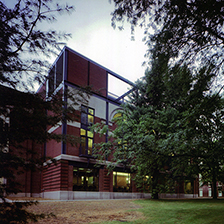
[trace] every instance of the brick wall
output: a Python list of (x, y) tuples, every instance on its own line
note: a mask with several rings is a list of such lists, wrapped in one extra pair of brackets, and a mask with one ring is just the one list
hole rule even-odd
[(58, 161), (57, 164), (53, 164), (53, 163), (49, 166), (45, 166), (43, 172), (43, 183), (42, 188), (44, 192), (49, 191), (56, 191), (63, 190), (67, 191), (69, 186), (68, 175), (69, 177), (69, 170), (68, 161), (65, 161), (61, 160), (63, 161)]
[(105, 167), (104, 169), (100, 169), (99, 172), (99, 191), (102, 192), (113, 192), (113, 176), (112, 171), (108, 176), (108, 171)]
[[(61, 154), (61, 150), (62, 146), (60, 145), (63, 143), (59, 142), (58, 142), (54, 140), (50, 140), (50, 141), (46, 143), (46, 156), (49, 157), (55, 157)], [(61, 134), (62, 132), (62, 127), (60, 127), (56, 129), (53, 133), (57, 134)]]

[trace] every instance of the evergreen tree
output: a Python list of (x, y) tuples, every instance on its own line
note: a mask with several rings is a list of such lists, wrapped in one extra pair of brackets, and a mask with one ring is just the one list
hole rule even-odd
[(224, 119), (223, 115), (224, 103), (223, 98), (218, 94), (214, 94), (205, 96), (200, 106), (199, 106), (194, 110), (193, 114), (197, 116), (197, 119), (195, 120), (194, 139), (193, 137), (194, 145), (193, 150), (196, 151), (195, 155), (196, 155), (193, 161), (198, 164), (198, 171), (201, 176), (203, 184), (212, 184), (212, 195), (213, 199), (217, 199), (217, 186), (218, 182), (223, 182), (223, 177), (224, 169), (223, 171), (224, 157), (223, 147), (224, 141), (223, 137), (224, 131)]
[[(171, 191), (174, 184), (185, 180), (194, 180), (202, 170), (201, 163), (202, 158), (211, 158), (205, 149), (206, 145), (204, 141), (199, 141), (199, 139), (207, 139), (203, 133), (202, 128), (207, 125), (202, 118), (204, 115), (210, 119), (215, 113), (221, 113), (223, 105), (221, 98), (218, 94), (212, 95), (208, 92), (214, 76), (211, 72), (212, 68), (205, 67), (194, 73), (189, 70), (186, 65), (182, 66), (178, 64), (172, 67), (168, 67), (168, 59), (167, 55), (161, 54), (155, 54), (152, 63), (152, 68), (147, 71), (143, 80), (137, 82), (128, 102), (125, 104), (120, 112), (123, 115), (116, 119), (117, 128), (113, 131), (111, 129), (111, 140), (96, 146), (96, 156), (101, 159), (105, 159), (112, 153), (114, 163), (107, 166), (113, 168), (115, 164), (124, 164), (123, 166), (131, 169), (135, 174), (135, 179), (137, 186), (143, 189), (150, 189), (152, 193), (152, 198), (158, 199), (158, 193), (161, 192)], [(96, 130), (102, 134), (108, 129), (99, 125)], [(222, 126), (221, 116), (217, 117), (220, 127)], [(204, 160), (203, 165), (209, 167), (210, 161), (205, 162)], [(210, 139), (214, 141), (213, 135), (210, 135)], [(221, 156), (218, 160), (221, 165)], [(216, 139), (221, 139), (221, 135)], [(217, 141), (217, 145), (222, 142)], [(208, 127), (213, 130), (212, 126)], [(214, 166), (217, 167), (218, 163)]]

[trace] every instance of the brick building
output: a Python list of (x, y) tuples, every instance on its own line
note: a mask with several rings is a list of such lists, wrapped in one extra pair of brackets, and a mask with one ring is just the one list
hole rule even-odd
[[(71, 90), (75, 90), (81, 87), (90, 86), (92, 92), (88, 103), (81, 103), (77, 108), (80, 112), (80, 117), (78, 121), (74, 122), (64, 122), (53, 128), (49, 128), (48, 132), (67, 134), (81, 137), (81, 144), (76, 145), (72, 145), (61, 142), (51, 141), (46, 143), (44, 154), (48, 157), (52, 157), (57, 161), (57, 165), (51, 164), (50, 166), (45, 164), (44, 170), (42, 174), (42, 186), (41, 191), (43, 197), (63, 199), (88, 198), (100, 198), (139, 197), (144, 195), (137, 193), (135, 185), (131, 179), (131, 174), (126, 172), (121, 167), (117, 167), (114, 171), (107, 176), (108, 172), (104, 166), (95, 167), (96, 159), (93, 158), (92, 153), (93, 143), (98, 143), (106, 140), (107, 136), (101, 137), (97, 134), (93, 134), (88, 128), (91, 123), (103, 122), (108, 125), (113, 126), (112, 120), (121, 103), (129, 92), (133, 84), (129, 81), (74, 51), (65, 46), (55, 62), (52, 66), (49, 73), (49, 78), (46, 84), (46, 96), (49, 97), (59, 91), (63, 92), (67, 89)], [(40, 93), (45, 87), (43, 86), (39, 90)], [(117, 88), (114, 92), (112, 86)], [(64, 100), (67, 100), (65, 96)]]
[[(108, 140), (107, 136), (101, 137), (97, 134), (93, 134), (89, 129), (90, 124), (103, 122), (113, 128), (115, 124), (112, 121), (125, 97), (132, 91), (133, 83), (67, 47), (64, 48), (52, 66), (49, 72), (49, 77), (45, 85), (39, 88), (38, 93), (45, 94), (47, 98), (58, 92), (63, 93), (68, 90), (74, 91), (87, 86), (91, 86), (91, 94), (87, 104), (85, 101), (76, 106), (80, 116), (78, 120), (73, 122), (65, 121), (64, 123), (60, 123), (55, 127), (48, 127), (48, 132), (52, 133), (73, 135), (81, 139), (81, 144), (73, 145), (63, 142), (58, 142), (51, 140), (38, 150), (42, 157), (42, 155), (56, 159), (56, 164), (46, 161), (42, 172), (38, 174), (26, 173), (21, 176), (24, 188), (23, 187), (21, 196), (40, 196), (46, 198), (71, 200), (82, 198), (101, 199), (124, 198), (131, 198), (150, 197), (150, 194), (138, 192), (134, 182), (131, 177), (131, 173), (126, 171), (121, 167), (117, 167), (108, 176), (108, 171), (103, 164), (96, 166), (97, 162), (92, 153), (93, 144)], [(169, 197), (198, 197), (198, 182), (194, 181), (189, 186), (189, 183), (180, 184), (178, 189), (175, 190), (177, 194), (169, 195)], [(187, 186), (191, 190), (191, 194), (186, 195)], [(64, 95), (63, 99), (69, 103), (69, 100)], [(167, 197), (164, 193), (159, 197)]]
[(46, 130), (45, 127), (40, 125), (38, 127), (36, 119), (39, 118), (39, 111), (43, 112), (42, 104), (40, 104), (40, 98), (33, 94), (18, 91), (8, 87), (0, 85), (0, 108), (1, 112), (0, 119), (0, 148), (1, 168), (0, 184), (3, 184), (0, 188), (4, 190), (4, 184), (7, 184), (9, 192), (18, 192), (19, 190), (18, 196), (33, 197), (37, 197), (40, 195), (41, 183), (41, 169), (32, 169), (32, 165), (30, 161), (41, 161), (39, 160), (43, 154), (44, 150), (43, 144), (36, 144), (33, 140), (33, 136), (36, 136)]

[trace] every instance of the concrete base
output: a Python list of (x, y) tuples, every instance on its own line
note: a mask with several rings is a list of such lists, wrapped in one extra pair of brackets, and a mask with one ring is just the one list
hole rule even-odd
[(92, 199), (96, 200), (101, 199), (134, 199), (147, 198), (151, 198), (151, 194), (147, 193), (133, 193), (113, 192), (99, 192), (79, 191), (55, 191), (53, 192), (45, 192), (40, 195), (44, 198), (54, 199), (63, 200), (73, 200)]
[[(51, 199), (62, 200), (76, 200), (91, 199), (95, 200), (104, 199), (139, 199), (143, 198), (147, 199), (152, 197), (150, 193), (137, 193), (117, 192), (100, 192), (80, 191), (53, 191), (51, 192), (35, 193), (29, 194), (31, 193), (19, 193), (15, 195), (9, 195), (12, 197), (38, 197)], [(168, 198), (198, 198), (198, 194), (176, 194), (160, 193), (159, 195), (159, 199)]]
[(23, 197), (32, 197), (37, 198), (42, 197), (42, 194), (40, 193), (19, 193), (15, 194), (8, 195), (11, 197), (16, 197), (14, 198)]
[(172, 193), (174, 194), (169, 193), (171, 194), (167, 193), (160, 193), (159, 196), (160, 199), (165, 198), (198, 198), (198, 194), (183, 194), (185, 193), (177, 194)]

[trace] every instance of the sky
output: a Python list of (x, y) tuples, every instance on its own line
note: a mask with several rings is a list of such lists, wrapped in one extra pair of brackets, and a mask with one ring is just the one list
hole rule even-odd
[(111, 25), (111, 14), (114, 10), (114, 6), (113, 2), (109, 3), (109, 0), (68, 0), (66, 1), (69, 5), (73, 5), (76, 9), (69, 15), (65, 14), (57, 16), (57, 22), (49, 25), (56, 29), (72, 34), (72, 38), (68, 40), (66, 45), (76, 51), (123, 77), (124, 77), (133, 82), (144, 75), (145, 67), (141, 66), (145, 60), (144, 56), (146, 52), (147, 47), (143, 41), (142, 41), (144, 30), (138, 27), (135, 32), (135, 40), (131, 41), (131, 31), (129, 23), (124, 25), (124, 30), (114, 29)]
[[(113, 0), (109, 1), (110, 0), (52, 0), (53, 4), (58, 3), (61, 5), (66, 4), (73, 5), (75, 10), (70, 14), (65, 13), (61, 14), (55, 14), (57, 21), (53, 23), (40, 23), (39, 28), (43, 30), (55, 30), (67, 33), (71, 33), (72, 38), (66, 41), (66, 45), (72, 49), (121, 76), (133, 82), (145, 75), (144, 74), (146, 68), (141, 65), (146, 60), (144, 56), (148, 48), (142, 40), (143, 39), (144, 29), (136, 28), (134, 36), (136, 40), (132, 40), (130, 25), (126, 22), (122, 31), (117, 28), (115, 30), (111, 25), (111, 14), (114, 10), (114, 5)], [(15, 5), (16, 0), (2, 0), (2, 2), (11, 7)], [(51, 64), (55, 61), (56, 57), (55, 56), (50, 59)]]

